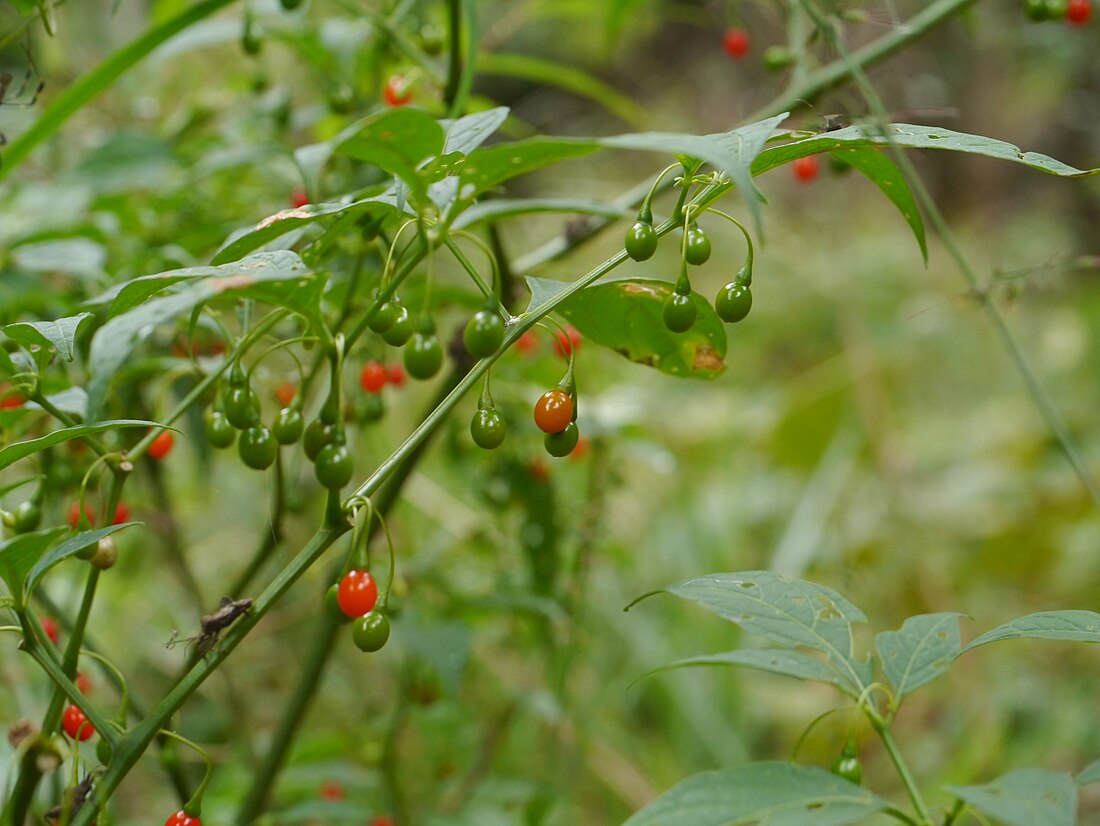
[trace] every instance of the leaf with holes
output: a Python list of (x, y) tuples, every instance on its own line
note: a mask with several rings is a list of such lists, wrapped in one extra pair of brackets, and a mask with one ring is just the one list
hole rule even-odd
[(682, 581), (642, 596), (627, 608), (656, 593), (666, 592), (695, 602), (713, 613), (739, 625), (747, 631), (788, 648), (806, 647), (824, 654), (828, 663), (840, 676), (846, 691), (857, 696), (866, 688), (871, 676), (870, 662), (856, 660), (853, 653), (852, 623), (866, 621), (865, 614), (840, 594), (823, 586), (800, 580), (789, 580), (766, 571), (751, 571), (736, 573), (719, 573)]
[(867, 789), (849, 782), (823, 769), (778, 762), (761, 762), (735, 768), (697, 774), (683, 781), (629, 818), (623, 826), (748, 826), (755, 823), (773, 826), (837, 826), (859, 822), (888, 807), (888, 803)]
[(875, 646), (885, 673), (895, 691), (895, 703), (920, 686), (934, 679), (949, 669), (961, 646), (958, 613), (936, 613), (914, 616), (907, 619), (899, 630), (879, 633), (875, 639)]
[(1086, 642), (1096, 643), (1100, 642), (1100, 613), (1083, 610), (1058, 610), (1033, 613), (1013, 620), (997, 627), (973, 640), (958, 652), (959, 655), (979, 646), (1003, 640), (1023, 638)]
[(1023, 769), (1008, 773), (988, 784), (973, 786), (946, 786), (945, 790), (977, 809), (1001, 821), (1007, 826), (1076, 826), (1077, 790), (1072, 777), (1067, 774), (1038, 769)]

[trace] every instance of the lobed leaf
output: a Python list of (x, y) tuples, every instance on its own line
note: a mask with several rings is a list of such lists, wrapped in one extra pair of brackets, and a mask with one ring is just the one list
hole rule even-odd
[(810, 680), (828, 684), (842, 691), (847, 691), (847, 682), (831, 665), (802, 651), (779, 649), (743, 649), (711, 655), (706, 655), (682, 659), (656, 669), (651, 674), (679, 668), (701, 666), (739, 666), (803, 680)]
[(895, 704), (918, 687), (931, 681), (949, 669), (961, 646), (958, 613), (934, 613), (914, 616), (906, 619), (899, 630), (879, 633), (875, 638), (875, 646), (885, 673), (895, 691)]
[[(663, 323), (664, 300), (673, 292), (673, 283), (654, 279), (610, 279), (597, 282), (566, 298), (555, 309), (594, 342), (617, 352), (630, 360), (678, 377), (713, 379), (725, 369), (726, 337), (725, 328), (710, 303), (697, 294), (693, 295), (697, 310), (697, 319), (693, 327), (685, 333), (672, 333)], [(530, 277), (526, 280), (532, 291), (529, 311), (538, 312), (572, 285)]]
[(74, 316), (58, 319), (54, 321), (26, 322), (16, 322), (5, 326), (4, 331), (6, 335), (27, 349), (37, 345), (55, 349), (59, 356), (69, 362), (73, 361), (75, 336), (83, 322), (92, 316), (88, 311)]
[(1076, 826), (1077, 790), (1072, 777), (1067, 774), (1038, 769), (1021, 769), (1006, 774), (988, 784), (972, 786), (948, 786), (944, 789), (977, 809), (1001, 821), (1007, 826)]
[(957, 656), (979, 646), (1003, 640), (1025, 638), (1100, 643), (1100, 613), (1083, 610), (1058, 610), (1033, 613), (1013, 620), (997, 627), (973, 640), (959, 651)]
[[(651, 593), (665, 592), (693, 601), (710, 611), (741, 626), (747, 631), (788, 648), (805, 647), (823, 653), (844, 684), (846, 692), (859, 696), (870, 679), (869, 663), (855, 660), (853, 651), (852, 622), (866, 622), (864, 614), (844, 597), (829, 588), (802, 580), (788, 580), (765, 570), (736, 573), (719, 573), (683, 581)], [(653, 594), (646, 594), (633, 604)]]
[(681, 782), (628, 819), (623, 826), (749, 826), (754, 823), (772, 826), (842, 826), (860, 821), (890, 805), (869, 790), (849, 782), (823, 769), (778, 762), (762, 762), (735, 768), (697, 774)]

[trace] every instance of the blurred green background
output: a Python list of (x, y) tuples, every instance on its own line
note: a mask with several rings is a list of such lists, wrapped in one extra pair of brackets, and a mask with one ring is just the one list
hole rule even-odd
[[(833, 586), (868, 613), (870, 635), (925, 611), (965, 612), (964, 640), (1030, 610), (1100, 607), (1100, 514), (1052, 434), (977, 299), (934, 236), (927, 266), (900, 215), (858, 174), (833, 172), (828, 163), (809, 185), (780, 168), (757, 181), (769, 201), (757, 250), (752, 315), (729, 331), (728, 370), (711, 384), (671, 379), (583, 342), (576, 359), (584, 456), (550, 461), (530, 420), (529, 404), (564, 368), (545, 335), (534, 354), (509, 353), (494, 373), (494, 396), (513, 428), (503, 449), (487, 454), (469, 442), (470, 398), (438, 437), (390, 520), (399, 559), (392, 641), (380, 654), (362, 656), (344, 634), (276, 791), (268, 823), (353, 823), (397, 809), (413, 824), (616, 824), (681, 778), (704, 769), (788, 756), (808, 723), (840, 700), (826, 688), (753, 673), (703, 668), (638, 678), (679, 657), (732, 649), (743, 642), (736, 628), (668, 597), (621, 609), (655, 587), (706, 572), (767, 569)], [(174, 40), (78, 115), (0, 185), (0, 321), (60, 317), (116, 281), (207, 261), (228, 234), (283, 208), (301, 182), (290, 154), (377, 108), (385, 78), (414, 64), (378, 30), (375, 16), (405, 10), (400, 27), (410, 40), (445, 26), (442, 3), (313, 0), (293, 14), (260, 0), (247, 6), (266, 36), (257, 58), (239, 48), (245, 6), (236, 4)], [(584, 135), (653, 130), (705, 133), (728, 130), (779, 93), (799, 70), (768, 71), (761, 54), (805, 27), (783, 3), (486, 0), (478, 5), (485, 64), (474, 85), (478, 103), (513, 106), (508, 134)], [(1099, 468), (1100, 182), (1069, 180), (971, 155), (911, 154), (989, 295), (1066, 421), (1086, 466)], [(270, 520), (264, 477), (202, 448), (197, 417), (162, 466), (142, 465), (127, 502), (148, 527), (122, 535), (120, 565), (105, 578), (90, 628), (147, 707), (169, 686), (186, 655), (164, 646), (175, 628), (187, 632), (236, 578)], [(869, 72), (895, 119), (991, 136), (1086, 169), (1100, 164), (1100, 27), (1028, 22), (1019, 2), (981, 2)], [(1073, 772), (1100, 756), (1096, 649), (1059, 643), (1013, 642), (972, 652), (906, 704), (897, 735), (925, 788), (984, 781), (1013, 768), (1039, 766)], [(318, 565), (184, 709), (177, 727), (209, 748), (218, 764), (202, 820), (227, 825), (312, 644), (327, 574)], [(0, 110), (0, 128), (11, 142), (54, 99), (111, 52), (187, 3), (81, 0), (56, 7), (56, 33), (9, 37), (0, 62), (17, 80)], [(522, 179), (509, 193), (613, 198), (662, 169), (669, 158), (606, 152)], [(432, 388), (386, 389), (387, 417), (354, 443), (361, 477), (411, 432)], [(41, 718), (48, 691), (10, 640), (0, 650), (0, 723)], [(151, 754), (119, 790), (113, 823), (148, 822), (178, 808)], [(290, 462), (296, 508), (261, 583), (313, 532), (321, 501), (310, 472)], [(713, 221), (714, 257), (696, 273), (696, 291), (710, 297), (743, 263), (743, 238)], [(865, 18), (843, 29), (853, 47), (894, 29), (924, 2), (844, 3)], [(570, 281), (619, 249), (626, 219), (566, 257), (529, 274)], [(501, 224), (502, 248), (515, 259), (562, 233), (568, 218), (550, 216)], [(867, 115), (857, 90), (845, 84), (793, 112), (791, 124), (818, 130), (825, 114)], [(827, 767), (840, 750), (850, 718), (840, 713), (813, 728), (797, 756)], [(869, 786), (901, 799), (891, 766), (867, 729), (857, 728)], [(563, 89), (565, 70), (519, 77), (507, 54), (542, 58), (589, 74), (579, 89)], [(72, 612), (83, 580), (61, 568), (47, 583), (51, 600)], [(666, 242), (653, 259), (622, 271), (674, 280), (678, 250)], [(413, 104), (442, 113), (429, 67), (443, 68), (441, 56), (421, 66)], [(35, 106), (11, 106), (28, 58), (45, 86)], [(751, 32), (751, 53), (735, 62), (722, 50), (722, 31), (737, 24)], [(171, 368), (166, 352), (183, 327), (162, 332), (143, 356), (150, 372)], [(291, 363), (273, 360), (261, 378), (266, 417)], [(127, 404), (147, 416), (174, 385), (154, 382)], [(1080, 823), (1100, 817), (1100, 792), (1084, 788)], [(448, 336), (463, 324), (467, 309), (450, 306), (437, 319)], [(352, 174), (337, 166), (319, 194), (337, 196)], [(811, 40), (803, 69), (836, 57)], [(0, 744), (0, 778), (14, 765), (8, 744)], [(16, 33), (21, 19), (8, 7), (0, 24)], [(115, 703), (101, 678), (92, 699)], [(60, 523), (66, 494), (48, 501)], [(324, 784), (338, 784), (343, 799), (325, 799)], [(457, 271), (444, 270), (440, 283), (463, 284)], [(723, 208), (746, 215), (734, 197)]]

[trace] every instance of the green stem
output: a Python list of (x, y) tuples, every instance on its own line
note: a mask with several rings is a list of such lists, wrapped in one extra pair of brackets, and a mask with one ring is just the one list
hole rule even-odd
[(212, 648), (205, 658), (198, 661), (144, 719), (118, 742), (112, 760), (96, 788), (96, 805), (82, 808), (72, 826), (89, 826), (105, 800), (108, 799), (171, 717), (218, 667), (291, 586), (319, 559), (332, 543), (349, 528), (345, 525), (319, 530), (255, 601), (252, 610), (241, 617)]
[[(1021, 377), (1033, 401), (1095, 506), (1100, 509), (1100, 488), (1065, 422), (987, 291), (980, 290), (980, 279), (963, 252), (955, 236), (907, 155), (890, 140), (888, 130), (882, 131), (893, 157), (952, 260), (981, 304), (982, 308)], [(885, 106), (856, 59), (856, 54), (850, 53), (836, 35), (828, 21), (810, 0), (800, 0), (829, 43), (850, 66), (850, 71), (877, 120), (884, 125), (890, 120)]]
[(932, 826), (933, 822), (930, 811), (924, 801), (919, 788), (908, 766), (901, 753), (889, 727), (881, 717), (868, 707), (865, 710), (872, 727), (880, 737), (902, 781), (919, 816), (916, 826)]
[(448, 10), (450, 61), (447, 85), (443, 96), (451, 119), (459, 118), (464, 113), (471, 90), (475, 71), (477, 51), (477, 28), (476, 5), (475, 0), (448, 0)]
[(444, 239), (444, 244), (475, 283), (478, 288), (486, 298), (493, 298), (494, 294), (491, 287), (486, 284), (476, 268), (459, 246), (453, 237), (448, 233)]
[(11, 143), (4, 154), (0, 174), (0, 181), (39, 144), (56, 132), (71, 116), (104, 91), (116, 80), (160, 45), (175, 35), (225, 6), (234, 0), (207, 0), (185, 10), (151, 29), (128, 45), (110, 55), (104, 62), (71, 85), (32, 125), (28, 130)]

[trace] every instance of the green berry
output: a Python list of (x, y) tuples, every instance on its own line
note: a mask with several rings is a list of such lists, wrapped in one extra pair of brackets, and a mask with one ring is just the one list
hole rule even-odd
[(403, 360), (408, 375), (416, 379), (425, 380), (431, 378), (440, 370), (443, 360), (443, 351), (438, 337), (433, 333), (417, 332), (405, 346)]
[(506, 427), (504, 419), (495, 408), (489, 407), (487, 408), (479, 408), (471, 421), (470, 429), (472, 438), (475, 444), (484, 449), (491, 450), (501, 446), (506, 434)]
[(322, 449), (332, 442), (334, 427), (318, 418), (312, 422), (306, 427), (303, 439), (303, 449), (310, 461), (314, 461)]
[(314, 461), (314, 469), (317, 480), (325, 487), (332, 490), (339, 490), (349, 483), (353, 474), (353, 459), (345, 444), (331, 443), (321, 448)]
[(357, 619), (352, 630), (353, 641), (360, 650), (367, 653), (377, 652), (387, 643), (390, 633), (390, 624), (388, 618), (378, 610), (372, 610), (371, 612)]
[(412, 336), (415, 331), (415, 322), (407, 308), (400, 306), (393, 322), (387, 329), (382, 332), (382, 338), (389, 344), (396, 347), (403, 346)]
[(751, 289), (734, 280), (721, 288), (715, 300), (715, 309), (718, 316), (726, 323), (735, 323), (744, 319), (748, 314), (752, 305), (752, 298)]
[(706, 262), (711, 255), (712, 247), (709, 237), (705, 231), (693, 224), (687, 230), (684, 237), (683, 250), (684, 259), (690, 264), (697, 266)]
[(41, 520), (41, 507), (32, 500), (27, 500), (18, 505), (12, 515), (11, 529), (16, 533), (25, 533), (36, 530)]
[(697, 315), (697, 306), (691, 294), (682, 294), (675, 290), (665, 300), (663, 310), (663, 319), (666, 327), (671, 331), (677, 333), (682, 333), (688, 330), (694, 325)]
[(368, 326), (373, 332), (381, 334), (390, 328), (396, 321), (400, 313), (401, 307), (400, 303), (395, 300), (391, 300), (382, 304), (375, 313), (368, 323)]
[(544, 437), (544, 447), (551, 456), (559, 458), (569, 455), (576, 447), (579, 440), (579, 430), (575, 421), (568, 424), (564, 429), (556, 433), (547, 433)]
[(297, 442), (302, 436), (304, 429), (304, 419), (300, 409), (292, 406), (280, 409), (272, 423), (271, 431), (279, 445), (288, 445)]
[(238, 453), (243, 463), (250, 468), (258, 470), (265, 470), (274, 463), (278, 453), (278, 445), (270, 430), (262, 425), (255, 425), (242, 431), (238, 443)]
[(477, 359), (482, 359), (492, 355), (498, 351), (503, 341), (505, 330), (505, 324), (503, 318), (493, 309), (486, 308), (480, 310), (471, 317), (464, 330), (463, 337), (465, 346), (470, 355)]
[(221, 411), (212, 411), (206, 418), (204, 431), (208, 443), (215, 448), (226, 448), (232, 445), (236, 438), (238, 432)]
[(624, 242), (625, 249), (630, 258), (636, 261), (643, 261), (652, 257), (656, 250), (658, 243), (658, 237), (655, 229), (650, 222), (637, 221), (627, 232)]
[(247, 429), (257, 424), (260, 419), (260, 404), (257, 394), (246, 384), (241, 386), (230, 386), (227, 390), (223, 399), (223, 408), (225, 416), (231, 425), (239, 430)]

